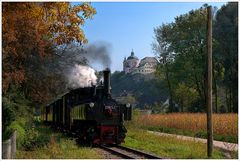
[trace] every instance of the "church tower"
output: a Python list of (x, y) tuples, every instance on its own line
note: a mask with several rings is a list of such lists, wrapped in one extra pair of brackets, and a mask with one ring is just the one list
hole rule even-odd
[(127, 75), (127, 73), (131, 73), (132, 71), (136, 69), (139, 63), (139, 59), (135, 56), (133, 50), (132, 50), (130, 54), (130, 57), (129, 55), (127, 59), (125, 56), (123, 63), (123, 70)]
[(134, 57), (134, 53), (132, 48), (131, 55), (133, 57)]

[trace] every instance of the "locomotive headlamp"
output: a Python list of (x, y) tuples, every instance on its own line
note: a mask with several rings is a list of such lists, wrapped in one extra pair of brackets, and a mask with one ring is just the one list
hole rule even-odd
[(94, 107), (94, 103), (92, 101), (89, 105), (91, 108)]
[(126, 106), (128, 108), (130, 108), (131, 104), (130, 106), (130, 103), (127, 103)]

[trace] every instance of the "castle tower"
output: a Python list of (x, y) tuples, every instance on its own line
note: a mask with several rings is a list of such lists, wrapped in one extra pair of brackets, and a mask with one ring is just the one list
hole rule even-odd
[(134, 53), (132, 48), (131, 56), (134, 57)]
[(137, 69), (137, 67), (139, 63), (139, 59), (135, 56), (134, 57), (134, 53), (132, 49), (130, 56), (126, 59), (126, 57), (124, 58), (123, 65), (123, 69), (125, 73), (131, 73), (136, 67)]

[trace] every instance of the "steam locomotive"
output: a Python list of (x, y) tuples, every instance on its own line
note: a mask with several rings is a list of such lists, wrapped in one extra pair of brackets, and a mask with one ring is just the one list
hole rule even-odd
[(111, 97), (110, 88), (110, 69), (103, 70), (104, 78), (104, 83), (97, 86), (95, 86), (75, 89), (65, 94), (55, 101), (43, 108), (41, 114), (42, 119), (46, 122), (51, 124), (55, 127), (61, 128), (65, 131), (76, 134), (80, 139), (95, 145), (98, 144), (119, 144), (123, 142), (126, 135), (127, 130), (124, 126), (124, 120), (131, 120), (132, 114), (132, 108), (130, 104), (121, 104), (119, 103)]

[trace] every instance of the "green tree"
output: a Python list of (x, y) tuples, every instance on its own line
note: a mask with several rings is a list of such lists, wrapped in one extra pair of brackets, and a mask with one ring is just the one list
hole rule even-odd
[[(199, 102), (202, 108), (205, 108), (206, 97), (205, 90), (206, 52), (206, 18), (207, 20), (206, 11), (206, 6), (204, 6), (199, 9), (190, 11), (189, 13), (182, 15), (175, 18), (175, 22), (167, 25), (163, 25), (155, 29), (155, 36), (157, 41), (157, 45), (153, 49), (158, 53), (161, 62), (161, 57), (168, 56), (170, 62), (163, 64), (163, 70), (166, 69), (165, 72), (168, 76), (165, 77), (168, 82), (172, 82), (171, 85), (170, 97), (174, 100), (173, 94), (176, 87), (177, 89), (178, 83), (184, 82), (190, 88), (196, 89), (200, 100)], [(169, 77), (169, 67), (171, 63), (171, 77)]]
[(198, 95), (197, 91), (193, 88), (190, 88), (183, 83), (179, 83), (177, 89), (176, 87), (175, 94), (176, 102), (179, 106), (180, 110), (179, 111), (183, 112), (194, 111), (190, 108), (196, 108), (193, 105), (193, 103), (198, 99)]
[(168, 88), (169, 94), (169, 112), (173, 112), (176, 111), (173, 101), (173, 95), (174, 83), (172, 82), (173, 80), (171, 76), (172, 75), (171, 66), (175, 57), (175, 53), (172, 52), (169, 46), (169, 39), (172, 35), (172, 28), (173, 28), (172, 24), (163, 24), (163, 25), (159, 27), (154, 29), (155, 37), (155, 42), (152, 44), (153, 50), (157, 56), (159, 60), (159, 63), (156, 68), (156, 76), (161, 79), (162, 77), (166, 80)]
[[(176, 17), (174, 22), (170, 24), (164, 24), (154, 30), (156, 42), (153, 45), (153, 50), (157, 53), (160, 63), (157, 69), (158, 77), (164, 77), (169, 87), (170, 103), (176, 102), (182, 106), (184, 98), (184, 93), (182, 96), (180, 93), (187, 89), (193, 89), (197, 91), (198, 95), (197, 99), (192, 107), (198, 109), (198, 111), (204, 111), (206, 107), (206, 58), (207, 54), (206, 47), (206, 33), (207, 11), (206, 9), (207, 5), (205, 5), (199, 9), (190, 11), (189, 13)], [(228, 3), (215, 13), (216, 9), (214, 7), (214, 19), (213, 32), (214, 30), (213, 39), (213, 90), (215, 97), (214, 103), (215, 105), (215, 112), (222, 111), (226, 103), (229, 112), (238, 112), (238, 89), (237, 91), (238, 83), (238, 7), (238, 3)], [(183, 83), (186, 88), (181, 88)], [(226, 95), (223, 99), (223, 93)], [(194, 109), (190, 109), (188, 110), (195, 111)], [(223, 88), (225, 88), (225, 92), (223, 92)], [(222, 107), (220, 110), (218, 106)]]
[(217, 12), (214, 27), (214, 36), (218, 43), (216, 47), (215, 58), (217, 58), (218, 62), (223, 65), (224, 70), (224, 79), (222, 83), (224, 85), (225, 89), (228, 112), (238, 112), (238, 57), (238, 3), (236, 2), (232, 2), (225, 5)]

